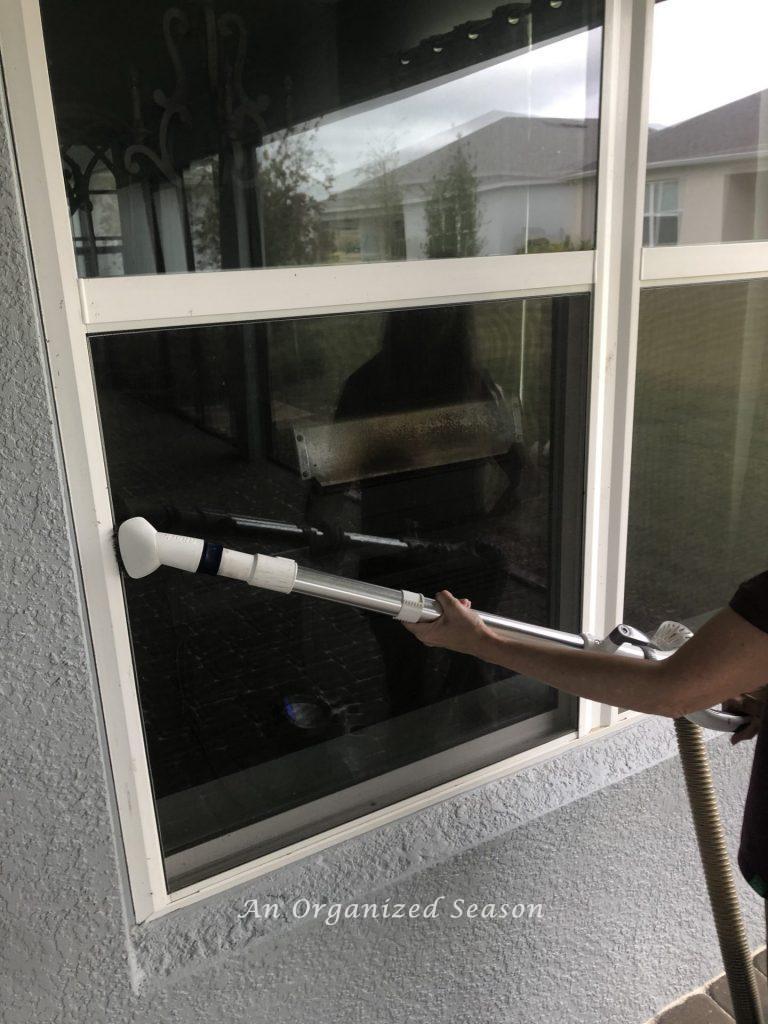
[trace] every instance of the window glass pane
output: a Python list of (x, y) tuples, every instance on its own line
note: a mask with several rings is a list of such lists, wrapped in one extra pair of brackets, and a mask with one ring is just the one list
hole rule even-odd
[[(584, 420), (589, 311), (588, 296), (510, 301), (95, 337), (91, 346), (115, 517), (143, 514), (161, 529), (207, 537), (230, 548), (286, 555), (306, 567), (433, 595), (446, 586), (486, 610), (578, 631), (582, 521)], [(161, 831), (171, 884), (178, 886), (226, 861), (236, 863), (508, 755), (570, 726), (573, 703), (546, 686), (459, 655), (424, 647), (394, 621), (305, 597), (276, 595), (225, 580), (162, 569), (142, 580), (125, 582), (135, 662)], [(226, 835), (250, 826), (247, 838)]]
[[(593, 246), (603, 1), (490, 3), (486, 0), (330, 0), (182, 1), (165, 9), (150, 0), (130, 3), (42, 0), (44, 29), (59, 137), (71, 210), (87, 209), (93, 187), (92, 159), (108, 149), (116, 177), (123, 265), (125, 274), (507, 254), (589, 248)], [(94, 241), (85, 237), (81, 273), (101, 274)]]
[(641, 297), (625, 619), (648, 630), (669, 617), (693, 623), (728, 602), (740, 581), (768, 568), (765, 539), (768, 502), (768, 280), (643, 290)]
[(661, 212), (677, 211), (678, 205), (678, 185), (677, 181), (667, 181), (659, 183), (657, 191), (658, 196), (657, 203), (658, 211)]
[(671, 217), (663, 216), (658, 218), (656, 222), (657, 232), (655, 244), (662, 245), (676, 244), (678, 237), (678, 220), (677, 216)]
[(768, 4), (763, 0), (733, 0), (725, 6), (717, 0), (665, 0), (655, 6), (650, 97), (647, 179), (652, 183), (671, 176), (678, 179), (681, 213), (676, 237), (659, 238), (659, 244), (691, 244), (768, 238), (768, 68), (765, 58), (765, 40), (768, 35)]

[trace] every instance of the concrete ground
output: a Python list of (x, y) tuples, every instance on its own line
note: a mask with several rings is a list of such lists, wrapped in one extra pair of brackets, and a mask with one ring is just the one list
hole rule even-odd
[[(705, 985), (665, 1009), (647, 1024), (734, 1024), (733, 1005), (725, 973), (722, 973)], [(763, 1015), (768, 1017), (768, 979), (766, 975), (766, 948), (755, 953), (753, 961), (756, 969), (756, 979), (761, 1002)]]

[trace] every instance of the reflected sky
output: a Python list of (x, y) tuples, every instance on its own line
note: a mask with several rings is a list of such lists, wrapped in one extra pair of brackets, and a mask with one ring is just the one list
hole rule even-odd
[(649, 114), (651, 125), (670, 125), (726, 104), (739, 98), (768, 88), (768, 63), (765, 52), (768, 35), (768, 2), (761, 0), (666, 0), (655, 7), (653, 56)]
[(599, 66), (601, 31), (597, 29), (588, 32), (580, 31), (515, 56), (475, 67), (399, 96), (371, 102), (325, 118), (317, 124), (314, 146), (332, 159), (336, 188), (348, 187), (359, 182), (358, 169), (376, 152), (397, 153), (400, 164), (418, 157), (505, 114), (582, 119), (599, 115)]
[[(480, 127), (506, 113), (543, 117), (582, 118), (599, 116), (599, 57), (601, 30), (581, 31), (514, 56), (493, 62), (384, 101), (375, 101), (319, 120), (313, 145), (332, 160), (336, 190), (354, 185), (360, 181), (359, 169), (375, 153), (387, 152), (401, 165)], [(652, 125), (670, 125), (768, 87), (768, 65), (764, 53), (768, 29), (768, 2), (764, 0), (731, 0), (725, 8), (721, 0), (665, 0), (656, 6), (649, 120)]]

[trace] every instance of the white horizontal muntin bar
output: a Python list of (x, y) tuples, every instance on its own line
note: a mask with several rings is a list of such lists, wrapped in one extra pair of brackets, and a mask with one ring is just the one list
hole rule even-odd
[(642, 254), (641, 280), (643, 287), (661, 286), (711, 280), (734, 280), (742, 278), (768, 276), (768, 241), (748, 241), (731, 243), (713, 243), (693, 245), (644, 248)]
[(80, 292), (84, 325), (90, 333), (240, 321), (463, 301), (583, 291), (592, 287), (595, 255), (592, 251), (521, 255), (332, 266), (256, 269), (197, 273), (80, 279)]

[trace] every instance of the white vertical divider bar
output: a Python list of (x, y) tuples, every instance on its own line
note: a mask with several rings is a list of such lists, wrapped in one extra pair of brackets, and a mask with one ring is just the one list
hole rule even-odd
[(81, 313), (77, 274), (49, 82), (38, 0), (2, 0), (0, 7), (0, 45), (14, 140), (53, 384), (91, 633), (134, 912), (139, 922), (169, 903), (140, 717), (121, 582), (112, 547), (113, 526), (86, 335)]
[[(638, 317), (643, 205), (645, 178), (653, 0), (606, 0), (601, 96), (596, 251), (587, 465), (587, 490), (584, 565), (583, 629), (603, 636), (621, 619), (623, 610)], [(616, 720), (616, 710), (585, 700), (580, 701), (579, 735)]]

